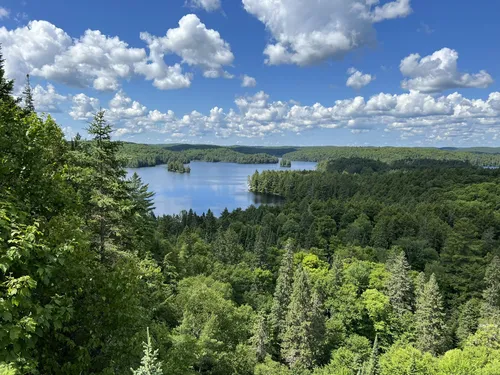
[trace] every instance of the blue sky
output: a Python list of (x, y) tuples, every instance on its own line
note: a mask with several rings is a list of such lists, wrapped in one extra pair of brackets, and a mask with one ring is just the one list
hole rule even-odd
[[(91, 114), (100, 107), (107, 109), (109, 121), (117, 128), (116, 136), (122, 140), (152, 143), (170, 143), (175, 142), (264, 145), (335, 145), (500, 146), (500, 88), (498, 83), (500, 50), (498, 46), (500, 2), (480, 0), (473, 2), (442, 0), (189, 0), (147, 1), (90, 0), (79, 2), (58, 0), (38, 1), (0, 0), (0, 36), (8, 74), (22, 87), (24, 74), (29, 73), (34, 87), (37, 109), (55, 117), (68, 136), (84, 131)], [(243, 87), (243, 76), (248, 76), (247, 85)]]

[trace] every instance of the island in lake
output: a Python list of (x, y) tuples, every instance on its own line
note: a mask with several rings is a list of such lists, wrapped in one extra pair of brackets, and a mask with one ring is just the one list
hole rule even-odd
[(280, 167), (292, 168), (291, 167), (292, 164), (290, 160), (286, 159), (281, 159), (280, 162)]
[(189, 173), (191, 172), (191, 168), (189, 166), (185, 166), (182, 162), (178, 161), (172, 161), (168, 163), (167, 167), (168, 171), (178, 173)]

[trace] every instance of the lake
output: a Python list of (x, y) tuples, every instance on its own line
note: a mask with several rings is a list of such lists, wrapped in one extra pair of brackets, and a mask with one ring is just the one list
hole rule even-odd
[(317, 163), (309, 162), (292, 162), (292, 168), (282, 168), (277, 164), (247, 164), (225, 163), (190, 162), (191, 174), (181, 174), (168, 171), (165, 165), (143, 168), (131, 168), (127, 169), (129, 176), (135, 172), (140, 176), (143, 182), (149, 184), (149, 190), (155, 192), (154, 202), (156, 215), (168, 215), (177, 214), (184, 210), (192, 209), (200, 215), (210, 209), (217, 217), (226, 208), (231, 211), (237, 208), (245, 209), (252, 205), (269, 204), (275, 204), (281, 202), (280, 198), (266, 195), (255, 194), (248, 191), (248, 177), (256, 171), (273, 170), (314, 170)]

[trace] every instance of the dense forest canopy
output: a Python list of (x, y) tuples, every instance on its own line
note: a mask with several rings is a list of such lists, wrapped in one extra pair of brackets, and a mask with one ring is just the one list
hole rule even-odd
[[(386, 151), (349, 148), (347, 154), (330, 150), (316, 171), (267, 171), (250, 176), (251, 190), (285, 197), (284, 205), (224, 211), (218, 219), (209, 211), (199, 216), (190, 210), (175, 216), (154, 217), (152, 194), (136, 174), (127, 179), (121, 157), (134, 147), (112, 141), (112, 127), (101, 110), (86, 130), (92, 139), (84, 142), (78, 137), (66, 143), (60, 128), (50, 116), (40, 117), (35, 113), (28, 83), (23, 100), (13, 98), (13, 82), (6, 79), (0, 57), (0, 328), (0, 375), (38, 374), (153, 375), (167, 374), (260, 375), (278, 374), (327, 375), (499, 375), (500, 363), (500, 171), (478, 167), (472, 157), (462, 159), (462, 153), (406, 149)], [(228, 149), (164, 151), (216, 157), (226, 155)], [(297, 150), (306, 157), (322, 159), (325, 151)], [(460, 155), (457, 159), (433, 155)], [(368, 157), (371, 152), (385, 157)]]

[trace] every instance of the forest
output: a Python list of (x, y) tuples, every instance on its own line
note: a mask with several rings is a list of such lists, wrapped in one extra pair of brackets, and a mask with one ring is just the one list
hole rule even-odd
[[(353, 148), (341, 158), (313, 151), (303, 157), (324, 158), (316, 171), (271, 171), (253, 174), (248, 182), (251, 191), (282, 196), (285, 204), (234, 210), (215, 217), (210, 210), (199, 216), (189, 209), (172, 216), (156, 217), (153, 213), (153, 194), (135, 173), (127, 179), (123, 157), (125, 145), (114, 141), (105, 111), (99, 111), (86, 129), (91, 139), (66, 141), (59, 125), (49, 116), (38, 116), (33, 105), (32, 90), (28, 83), (21, 98), (13, 97), (13, 82), (6, 79), (0, 56), (0, 260), (0, 375), (41, 374), (157, 375), (163, 374), (264, 375), (500, 375), (500, 170), (483, 168), (473, 154), (435, 152), (407, 149), (379, 152)], [(369, 157), (371, 151), (381, 157)]]
[(392, 163), (398, 161), (423, 159), (428, 160), (455, 161), (468, 163), (479, 166), (500, 167), (500, 148), (481, 147), (460, 149), (456, 148), (442, 148), (374, 147), (341, 147), (335, 146), (313, 147), (260, 147), (238, 146), (225, 147), (210, 145), (151, 145), (128, 143), (124, 143), (119, 152), (119, 157), (124, 160), (127, 167), (138, 167), (153, 166), (178, 160), (185, 164), (193, 160), (213, 162), (231, 162), (243, 164), (273, 164), (278, 163), (279, 157), (289, 161), (306, 161), (317, 162), (329, 159), (360, 158), (380, 161), (386, 163)]
[(186, 165), (192, 161), (219, 162), (229, 162), (241, 164), (276, 164), (280, 160), (275, 156), (262, 152), (252, 153), (245, 149), (245, 153), (229, 148), (202, 145), (198, 146), (194, 145), (145, 145), (129, 143), (124, 143), (118, 153), (118, 158), (124, 161), (126, 167), (134, 168), (154, 166), (171, 162), (178, 162)]

